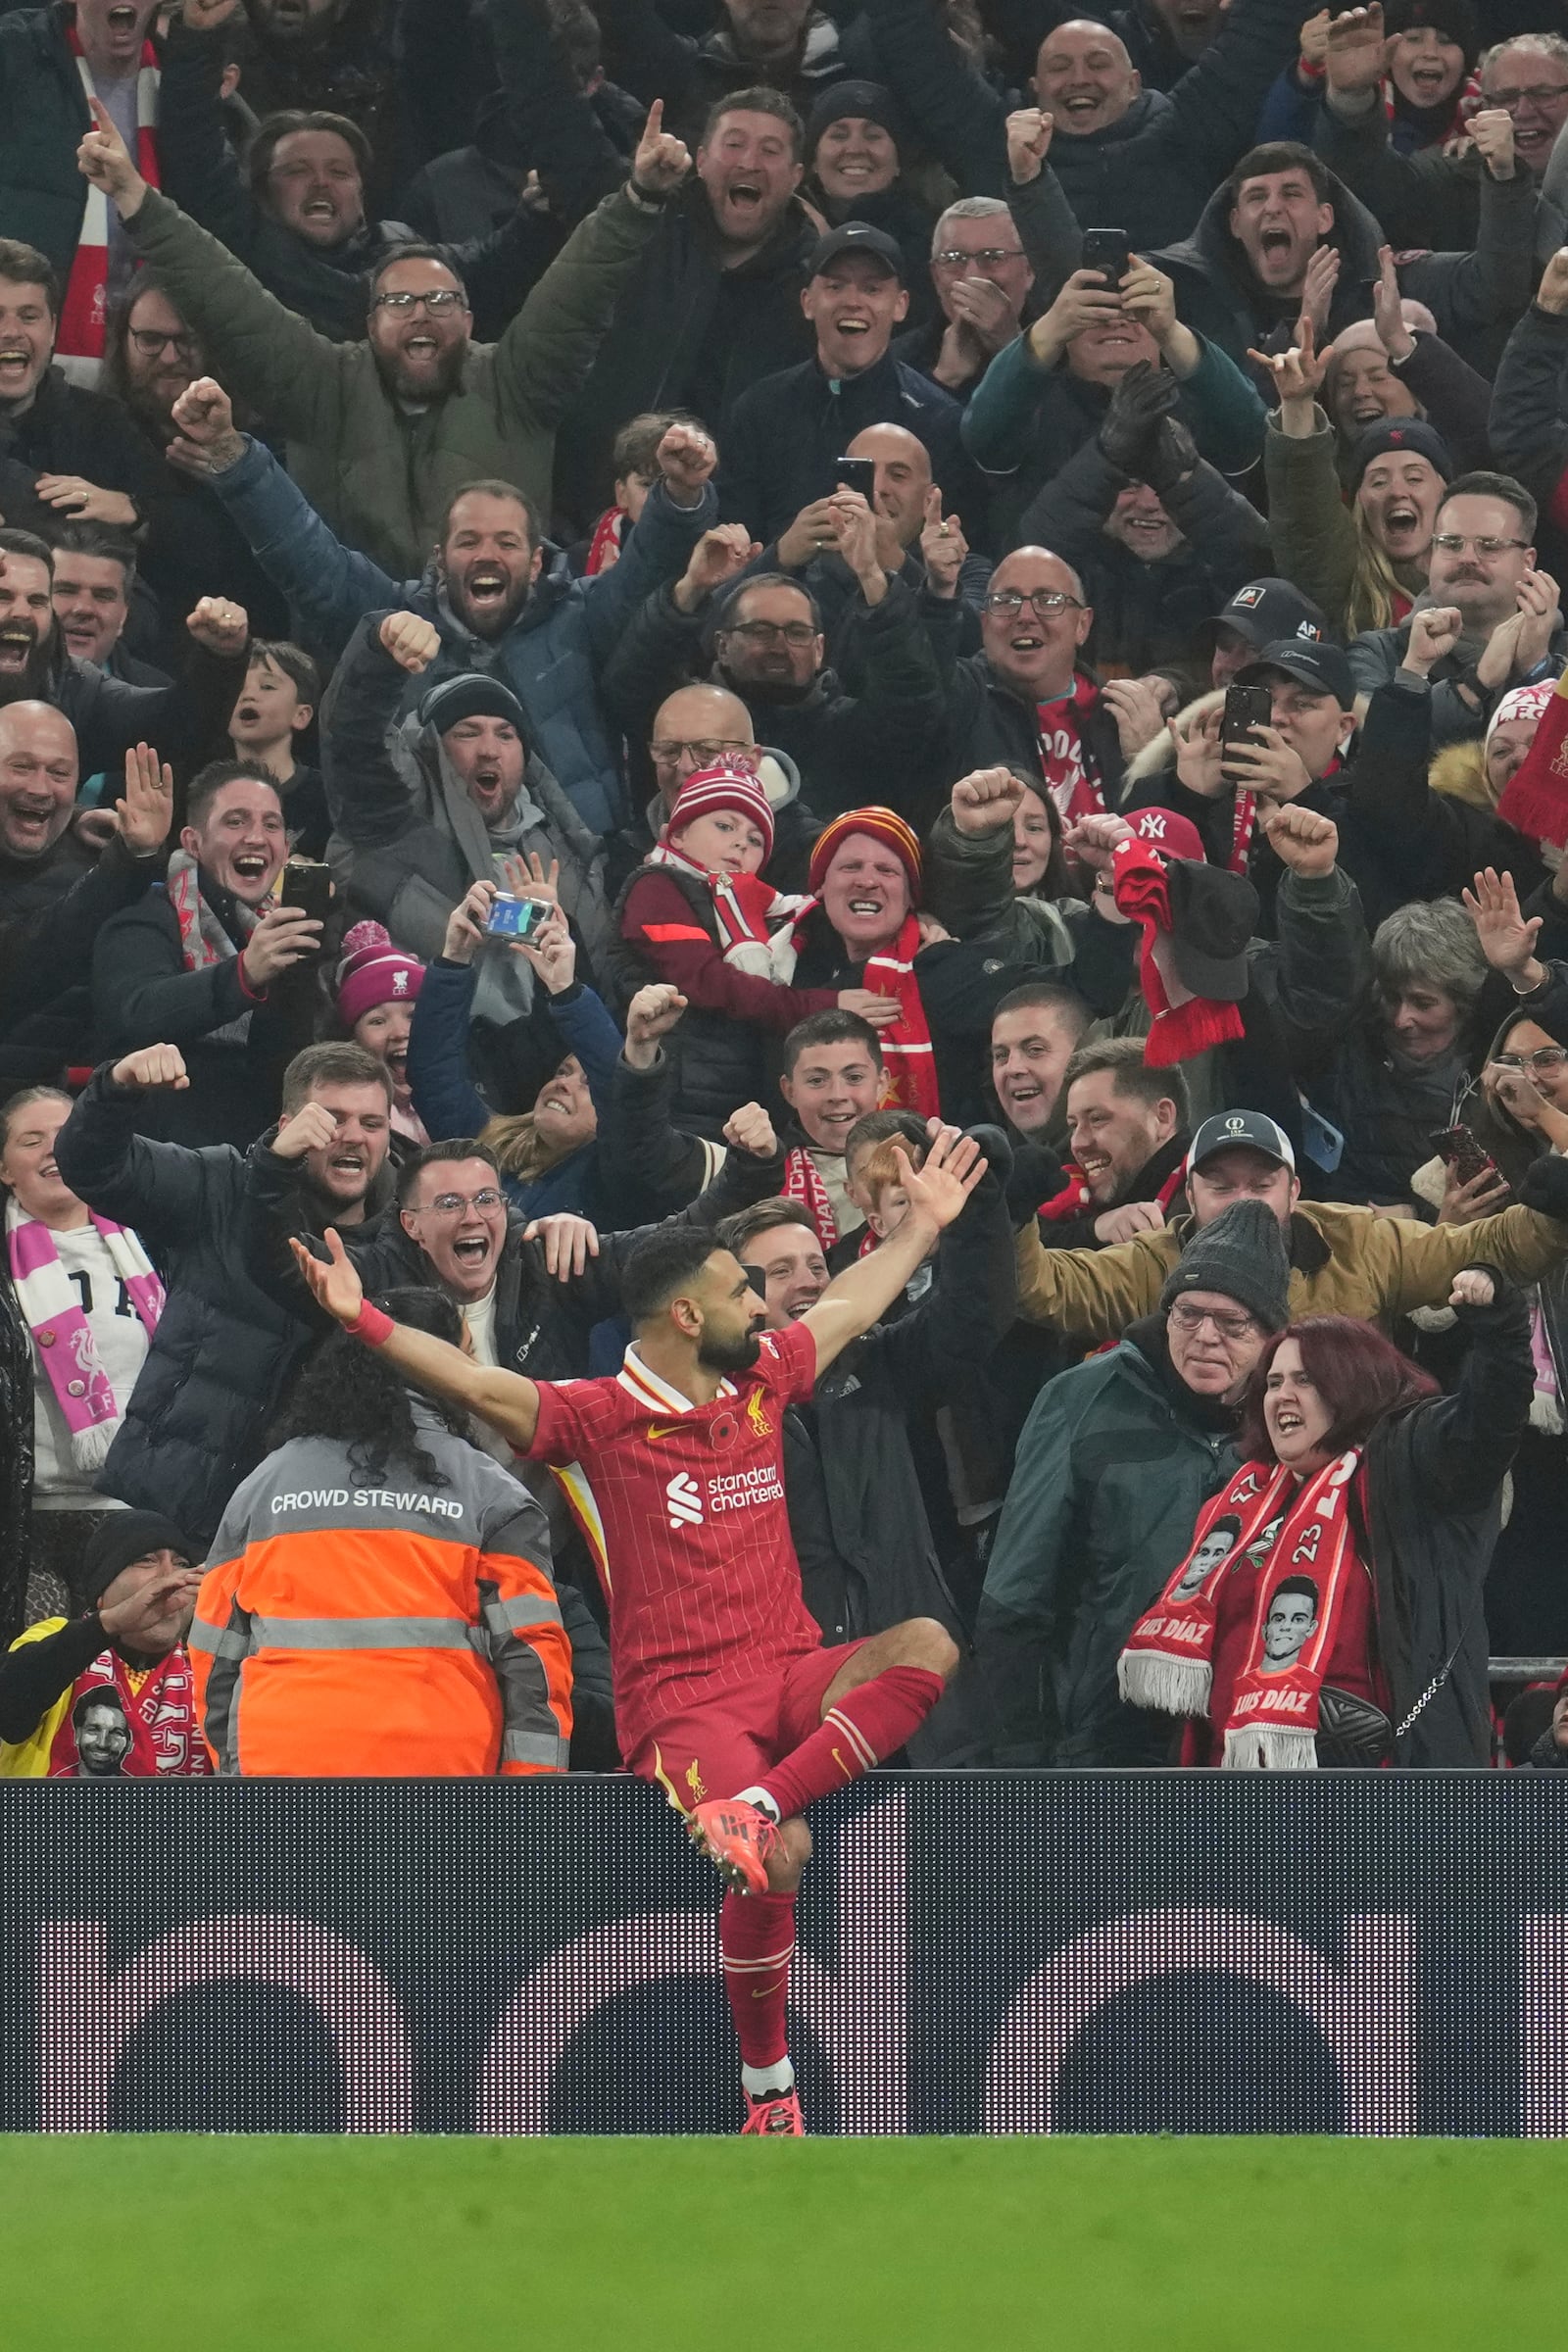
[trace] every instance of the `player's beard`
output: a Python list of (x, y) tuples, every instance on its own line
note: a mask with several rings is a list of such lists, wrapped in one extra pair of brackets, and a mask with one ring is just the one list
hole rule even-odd
[(760, 1354), (760, 1338), (757, 1331), (753, 1330), (733, 1341), (722, 1341), (707, 1333), (699, 1346), (698, 1362), (707, 1368), (726, 1373), (748, 1370), (757, 1362)]

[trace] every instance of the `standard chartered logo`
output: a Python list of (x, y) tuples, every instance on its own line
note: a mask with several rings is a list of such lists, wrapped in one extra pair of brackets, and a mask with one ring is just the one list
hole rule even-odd
[(696, 1482), (688, 1473), (678, 1473), (666, 1483), (665, 1494), (669, 1527), (673, 1529), (702, 1523), (704, 1516), (703, 1502)]

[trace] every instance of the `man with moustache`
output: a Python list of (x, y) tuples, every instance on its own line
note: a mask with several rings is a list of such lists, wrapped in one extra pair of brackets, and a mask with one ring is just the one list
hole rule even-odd
[(53, 606), (55, 561), (51, 548), (34, 534), (0, 525), (0, 709), (17, 702), (48, 702), (60, 710), (74, 731), (81, 775), (116, 769), (138, 741), (152, 740), (175, 764), (221, 735), (227, 711), (242, 683), (249, 626), (246, 612), (219, 597), (204, 596), (187, 617), (184, 680), (159, 688), (133, 686), (71, 656), (65, 645)]
[(656, 103), (626, 182), (581, 222), (495, 345), (474, 343), (467, 289), (431, 248), (410, 244), (381, 262), (370, 276), (368, 338), (352, 344), (332, 344), (268, 293), (245, 269), (142, 177), (113, 123), (100, 108), (78, 153), (79, 170), (113, 202), (142, 258), (157, 268), (181, 311), (201, 334), (213, 364), (287, 437), (290, 470), (311, 502), (340, 534), (399, 577), (418, 569), (454, 491), (477, 476), (505, 477), (544, 505), (550, 499), (555, 426), (587, 378), (614, 302), (690, 165), (684, 146), (664, 134)]

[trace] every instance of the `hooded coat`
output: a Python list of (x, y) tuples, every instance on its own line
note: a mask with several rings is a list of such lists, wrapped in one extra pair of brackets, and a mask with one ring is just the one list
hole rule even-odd
[[(560, 860), (560, 902), (591, 963), (602, 969), (610, 933), (600, 838), (585, 826), (550, 770), (528, 750), (514, 816), (521, 823), (504, 839), (490, 832), (450, 762), (441, 737), (415, 714), (397, 719), (408, 675), (384, 649), (379, 636), (380, 613), (362, 621), (324, 701), (322, 724), (323, 771), (334, 829), (328, 860), (356, 906), (385, 923), (397, 943), (429, 962), (441, 954), (448, 917), (474, 881), (495, 879), (494, 856), (503, 850)], [(486, 956), (475, 1000), (475, 1017), (498, 1027), (527, 1015), (533, 1002), (533, 975), (523, 956)]]
[[(1480, 241), (1474, 250), (1423, 252), (1398, 268), (1400, 292), (1432, 309), (1440, 336), (1489, 375), (1510, 326), (1528, 302), (1535, 282), (1529, 234), (1536, 201), (1533, 182), (1522, 172), (1509, 182), (1489, 181)], [(1227, 183), (1210, 194), (1191, 234), (1151, 257), (1174, 279), (1181, 318), (1246, 366), (1249, 347), (1282, 348), (1299, 312), (1299, 295), (1270, 296), (1259, 286), (1245, 250), (1230, 228), (1232, 197)], [(1335, 220), (1327, 240), (1341, 256), (1340, 275), (1331, 301), (1325, 343), (1352, 319), (1372, 318), (1384, 230), (1368, 207), (1330, 172), (1329, 197)]]

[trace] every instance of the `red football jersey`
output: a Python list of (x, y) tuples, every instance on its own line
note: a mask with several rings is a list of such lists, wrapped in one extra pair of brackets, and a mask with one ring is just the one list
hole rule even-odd
[(631, 1346), (618, 1376), (539, 1385), (539, 1419), (531, 1456), (553, 1464), (592, 1549), (609, 1599), (617, 1728), (623, 1754), (630, 1755), (662, 1718), (700, 1701), (705, 1692), (753, 1680), (770, 1665), (820, 1645), (821, 1633), (805, 1605), (786, 1506), (782, 1432), (783, 1409), (812, 1394), (817, 1365), (811, 1334), (798, 1326), (761, 1336), (759, 1361), (706, 1405), (694, 1405), (649, 1370)]

